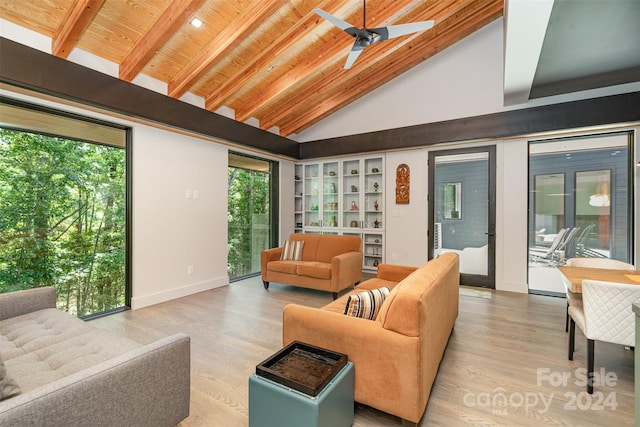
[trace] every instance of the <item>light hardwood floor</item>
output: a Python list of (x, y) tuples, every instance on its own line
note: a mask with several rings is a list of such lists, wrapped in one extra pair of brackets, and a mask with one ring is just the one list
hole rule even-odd
[[(460, 312), (422, 420), (421, 426), (530, 426), (551, 425), (574, 426), (632, 426), (634, 417), (633, 351), (612, 344), (596, 343), (596, 370), (603, 368), (610, 377), (616, 376), (615, 384), (596, 386), (594, 396), (587, 395), (584, 387), (576, 384), (586, 363), (585, 338), (577, 331), (574, 361), (567, 361), (567, 335), (564, 331), (565, 299), (503, 292), (476, 292), (463, 289), (460, 299)], [(93, 325), (123, 334), (143, 343), (177, 332), (190, 334), (192, 351), (191, 414), (180, 427), (213, 426), (244, 426), (248, 424), (248, 378), (258, 364), (281, 348), (282, 307), (291, 302), (319, 308), (331, 300), (331, 294), (271, 283), (269, 291), (264, 290), (259, 277), (139, 310), (119, 313), (90, 321)], [(361, 405), (356, 405), (354, 426), (393, 426), (402, 424), (398, 418)]]

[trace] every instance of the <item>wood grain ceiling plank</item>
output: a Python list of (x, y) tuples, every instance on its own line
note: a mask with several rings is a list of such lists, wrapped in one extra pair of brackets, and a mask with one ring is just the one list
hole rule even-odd
[(120, 64), (119, 69), (119, 77), (124, 80), (130, 82), (134, 79), (162, 46), (168, 41), (181, 26), (185, 24), (202, 5), (206, 0), (174, 0), (153, 25), (136, 44)]
[[(297, 87), (296, 94), (288, 99), (285, 105), (274, 105), (266, 114), (259, 117), (262, 129), (268, 129), (274, 126), (278, 126), (285, 121), (285, 117), (293, 114), (297, 111), (309, 109), (308, 103), (315, 107), (320, 96), (330, 88), (340, 90), (338, 86), (343, 85), (356, 75), (367, 74), (372, 64), (381, 60), (386, 56), (391, 54), (397, 50), (399, 46), (409, 43), (415, 38), (425, 36), (419, 32), (405, 37), (374, 45), (368, 48), (349, 71), (340, 70), (324, 74), (321, 79), (317, 79), (305, 87)], [(452, 0), (444, 1), (440, 0), (422, 8), (417, 14), (410, 17), (412, 21), (434, 20), (438, 23), (447, 19), (457, 12), (474, 3), (475, 0)], [(366, 88), (367, 76), (362, 76), (358, 84)], [(436, 32), (438, 27), (434, 28), (431, 32)]]
[(67, 13), (61, 21), (52, 38), (52, 54), (62, 58), (67, 58), (70, 53), (93, 20), (106, 0), (80, 0), (73, 3), (72, 7), (68, 9)]
[(256, 0), (246, 12), (237, 16), (230, 24), (195, 57), (169, 82), (169, 96), (179, 98), (201, 77), (206, 73), (212, 64), (239, 44), (265, 20), (284, 4), (287, 0), (276, 0), (272, 1)]
[[(501, 16), (503, 12), (503, 0), (477, 0), (474, 4), (455, 14), (438, 25), (438, 33), (421, 40), (414, 44), (402, 46), (398, 56), (388, 57), (383, 61), (376, 62), (375, 69), (370, 70), (365, 91), (360, 82), (353, 82), (357, 79), (352, 77), (349, 87), (341, 86), (338, 90), (334, 90), (323, 100), (314, 102), (315, 107), (302, 112), (299, 116), (289, 120), (280, 127), (281, 136), (287, 136), (301, 131), (357, 99), (363, 95), (387, 82), (403, 72), (465, 37)], [(398, 62), (397, 57), (403, 58)]]
[[(318, 21), (319, 17), (311, 11), (308, 11), (306, 15), (281, 35), (272, 45), (269, 49), (265, 50), (242, 67), (238, 73), (232, 78), (227, 81), (208, 96), (205, 103), (206, 109), (213, 111), (222, 106), (231, 95), (239, 90), (249, 82), (255, 75), (259, 71), (267, 68), (273, 62), (275, 58), (281, 55), (299, 41), (297, 37), (300, 33), (309, 31)], [(343, 4), (345, 0), (325, 0), (316, 7), (333, 10)]]
[[(316, 71), (325, 67), (327, 63), (335, 62), (339, 56), (343, 56), (346, 49), (353, 45), (353, 38), (346, 35), (339, 29), (334, 27), (330, 29), (335, 35), (336, 41), (329, 46), (323, 45), (321, 49), (307, 52), (306, 60), (297, 66), (294, 71), (283, 75), (258, 96), (253, 97), (252, 101), (244, 104), (241, 108), (236, 109), (236, 120), (244, 121), (266, 105), (275, 99), (293, 90), (294, 86), (309, 81), (310, 76), (314, 76)], [(390, 6), (387, 1), (383, 3), (369, 13), (383, 18), (379, 20), (385, 20), (403, 10), (407, 9), (407, 3), (393, 2)], [(326, 74), (326, 68), (321, 72)]]
[(57, 0), (54, 7), (46, 7), (40, 2), (30, 2), (10, 0), (0, 0), (0, 17), (23, 27), (44, 35), (48, 37), (52, 37), (56, 30), (61, 19), (66, 15), (66, 11), (71, 7), (72, 0), (61, 1)]

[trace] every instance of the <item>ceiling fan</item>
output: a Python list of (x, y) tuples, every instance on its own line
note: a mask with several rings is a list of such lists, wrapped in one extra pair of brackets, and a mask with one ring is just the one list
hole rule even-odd
[(378, 42), (433, 28), (434, 20), (411, 23), (390, 26), (370, 29), (366, 28), (366, 0), (363, 0), (363, 28), (358, 28), (318, 8), (314, 9), (314, 13), (322, 17), (355, 38), (355, 40), (345, 64), (344, 69), (349, 69), (356, 60), (365, 47)]

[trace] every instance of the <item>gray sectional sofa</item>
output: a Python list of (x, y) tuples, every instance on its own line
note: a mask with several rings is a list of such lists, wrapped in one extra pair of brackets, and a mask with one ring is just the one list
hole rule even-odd
[(95, 327), (55, 308), (56, 297), (54, 288), (50, 287), (0, 294), (0, 426), (174, 426), (188, 416), (190, 399), (190, 337), (184, 334), (177, 334), (146, 345)]

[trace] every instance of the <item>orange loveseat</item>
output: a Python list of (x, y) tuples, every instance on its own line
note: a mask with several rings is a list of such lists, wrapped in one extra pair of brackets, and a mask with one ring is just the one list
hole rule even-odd
[[(348, 355), (355, 368), (355, 401), (397, 416), (410, 423), (418, 423), (422, 418), (442, 358), (458, 314), (459, 294), (459, 259), (457, 253), (446, 253), (418, 268), (383, 264), (379, 265), (377, 277), (363, 282), (352, 291), (322, 308), (314, 308), (291, 304), (283, 308), (283, 345), (298, 341)], [(349, 296), (387, 286), (391, 288), (374, 320), (343, 315)]]
[(283, 248), (281, 247), (261, 251), (261, 273), (264, 286), (267, 290), (271, 281), (279, 283), (314, 289), (331, 291), (335, 300), (339, 291), (360, 282), (362, 275), (363, 256), (362, 249), (362, 240), (359, 236), (339, 235), (329, 235), (294, 233), (288, 238), (289, 242), (304, 242), (300, 260), (281, 260)]

